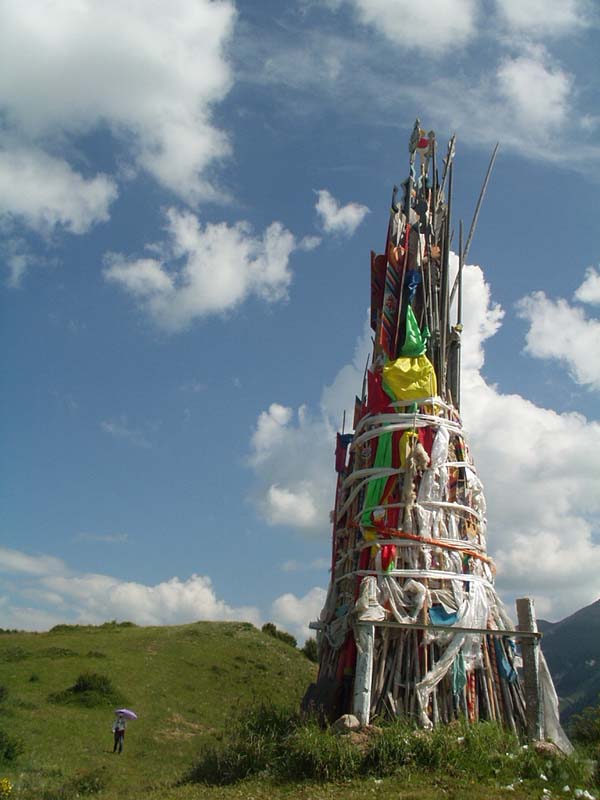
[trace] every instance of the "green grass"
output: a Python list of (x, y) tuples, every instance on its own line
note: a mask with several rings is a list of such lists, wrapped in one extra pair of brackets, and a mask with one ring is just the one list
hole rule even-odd
[[(5, 632), (0, 637), (0, 730), (24, 747), (0, 763), (0, 776), (12, 780), (14, 800), (73, 800), (86, 797), (101, 800), (194, 800), (201, 797), (211, 800), (277, 800), (285, 798), (363, 800), (372, 796), (386, 800), (487, 800), (541, 798), (543, 788), (551, 788), (554, 797), (562, 796), (562, 785), (582, 786), (581, 766), (573, 761), (552, 763), (521, 747), (509, 735), (489, 725), (474, 730), (457, 726), (424, 734), (399, 724), (384, 727), (360, 744), (323, 730), (297, 712), (304, 689), (315, 677), (316, 667), (298, 649), (245, 623), (201, 623), (169, 627), (140, 627), (112, 623), (97, 627), (63, 626), (44, 634)], [(112, 754), (112, 700), (105, 696), (116, 691), (140, 717), (128, 725), (123, 755)], [(90, 705), (56, 702), (57, 698), (72, 700), (74, 686), (99, 694)], [(547, 774), (548, 782), (539, 780), (541, 770)], [(512, 783), (515, 791), (501, 788)]]
[(478, 786), (485, 792), (510, 791), (541, 793), (545, 789), (557, 794), (567, 785), (576, 788), (590, 788), (594, 784), (588, 763), (579, 757), (550, 756), (523, 745), (516, 737), (493, 723), (468, 724), (455, 723), (428, 731), (416, 729), (401, 720), (349, 735), (338, 735), (329, 729), (322, 729), (314, 719), (304, 717), (296, 711), (288, 712), (272, 707), (258, 707), (234, 724), (222, 742), (205, 749), (197, 763), (184, 775), (184, 781), (205, 786), (231, 786), (259, 776), (283, 787), (311, 781), (321, 783), (343, 783), (362, 780), (380, 785), (385, 778), (398, 786), (419, 781), (452, 787)]
[[(301, 652), (245, 623), (200, 623), (171, 627), (65, 626), (48, 633), (4, 633), (0, 639), (0, 685), (7, 689), (1, 708), (0, 728), (23, 741), (24, 751), (16, 760), (0, 764), (0, 777), (8, 777), (14, 785), (13, 796), (30, 800), (75, 797), (77, 783), (103, 786), (102, 798), (144, 797), (154, 788), (160, 796), (165, 787), (173, 786), (197, 758), (202, 749), (222, 736), (235, 712), (258, 701), (298, 704), (306, 685), (315, 678), (315, 667)], [(112, 755), (112, 707), (51, 702), (75, 685), (79, 675), (96, 672), (108, 677), (112, 685), (139, 715), (139, 720), (128, 724), (123, 755)]]

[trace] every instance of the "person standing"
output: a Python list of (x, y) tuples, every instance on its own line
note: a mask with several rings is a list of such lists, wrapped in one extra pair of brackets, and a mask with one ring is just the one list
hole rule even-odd
[(125, 733), (126, 723), (125, 718), (120, 714), (118, 714), (112, 728), (114, 736), (114, 742), (113, 753), (118, 752), (119, 754), (122, 752)]

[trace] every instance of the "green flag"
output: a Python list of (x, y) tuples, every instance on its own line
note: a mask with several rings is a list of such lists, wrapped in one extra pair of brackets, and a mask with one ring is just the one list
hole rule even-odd
[(406, 333), (404, 343), (401, 350), (400, 355), (407, 357), (416, 357), (424, 354), (426, 350), (427, 340), (429, 332), (426, 326), (422, 333), (419, 328), (418, 323), (411, 306), (408, 304), (406, 314)]

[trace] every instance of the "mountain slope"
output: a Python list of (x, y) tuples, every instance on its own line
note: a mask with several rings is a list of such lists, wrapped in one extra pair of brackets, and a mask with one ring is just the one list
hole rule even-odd
[(543, 634), (542, 649), (547, 660), (561, 703), (561, 717), (565, 721), (574, 713), (589, 705), (597, 705), (600, 701), (600, 599), (557, 623), (550, 623), (540, 619), (538, 624)]

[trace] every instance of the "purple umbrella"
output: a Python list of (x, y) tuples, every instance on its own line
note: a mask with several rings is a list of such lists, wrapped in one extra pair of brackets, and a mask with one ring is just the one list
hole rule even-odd
[(124, 708), (115, 710), (115, 714), (122, 716), (127, 719), (132, 720), (137, 720), (137, 715), (134, 711)]

